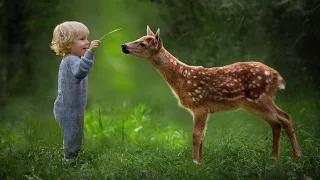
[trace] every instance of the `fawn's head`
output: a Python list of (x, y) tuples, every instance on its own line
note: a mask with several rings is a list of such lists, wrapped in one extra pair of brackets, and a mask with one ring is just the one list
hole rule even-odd
[(140, 38), (132, 42), (131, 42), (121, 45), (122, 51), (127, 54), (130, 54), (137, 57), (147, 58), (148, 59), (158, 53), (159, 51), (162, 47), (162, 42), (160, 38), (160, 29), (157, 30), (156, 34), (153, 33), (149, 27), (148, 25), (147, 28), (147, 35)]

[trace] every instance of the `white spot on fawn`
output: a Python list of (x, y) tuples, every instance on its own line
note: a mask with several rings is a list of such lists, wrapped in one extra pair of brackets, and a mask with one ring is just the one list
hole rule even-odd
[(188, 72), (186, 69), (183, 73), (184, 76), (187, 76)]
[(265, 69), (264, 74), (268, 76), (269, 74), (270, 76), (270, 72), (266, 70)]
[(180, 67), (180, 73), (183, 73), (183, 68), (185, 67), (181, 66)]
[(191, 84), (191, 81), (189, 80), (186, 82), (189, 84)]

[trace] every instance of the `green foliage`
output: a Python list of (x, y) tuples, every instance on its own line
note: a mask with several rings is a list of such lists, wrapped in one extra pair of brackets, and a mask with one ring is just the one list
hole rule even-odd
[[(271, 163), (271, 149), (272, 135), (270, 127), (265, 123), (254, 116), (242, 111), (215, 114), (208, 123), (208, 129), (204, 139), (204, 164), (198, 166), (192, 163), (192, 124), (191, 118), (182, 122), (168, 115), (160, 113), (147, 104), (141, 103), (134, 105), (127, 101), (118, 106), (116, 105), (97, 104), (89, 108), (85, 117), (85, 137), (79, 164), (75, 167), (63, 165), (61, 161), (62, 155), (62, 140), (61, 131), (52, 116), (41, 114), (36, 109), (30, 110), (28, 115), (22, 117), (16, 116), (21, 120), (2, 123), (0, 131), (1, 136), (0, 157), (0, 178), (5, 179), (21, 179), (25, 178), (46, 179), (301, 179), (307, 177), (318, 179), (320, 175), (320, 161), (317, 157), (319, 152), (320, 142), (316, 127), (319, 127), (317, 107), (315, 103), (305, 98), (299, 102), (306, 108), (301, 109), (298, 104), (286, 103), (281, 103), (293, 117), (298, 142), (304, 155), (299, 161), (294, 158), (289, 140), (284, 131), (281, 138), (280, 159), (277, 164)], [(181, 124), (190, 124), (185, 127)]]
[(0, 149), (10, 148), (8, 149), (10, 149), (13, 144), (14, 146), (17, 142), (17, 144), (21, 143), (21, 139), (22, 137), (14, 133), (8, 132), (6, 132), (2, 129), (0, 129), (0, 137), (1, 135), (0, 141), (1, 141), (0, 145)]
[[(160, 121), (162, 117), (153, 113), (151, 116), (151, 109), (144, 104), (139, 104), (133, 108), (126, 107), (125, 102), (122, 107), (117, 108), (113, 107), (93, 107), (91, 112), (86, 113), (86, 119), (91, 120), (85, 126), (87, 138), (92, 139), (91, 144), (104, 144), (107, 146), (118, 145), (139, 144), (148, 142), (162, 144), (166, 141), (166, 144), (173, 148), (176, 147), (180, 147), (185, 144), (186, 138), (183, 131), (178, 129), (172, 125), (164, 126), (164, 123)], [(154, 129), (160, 129), (163, 131), (154, 131)]]

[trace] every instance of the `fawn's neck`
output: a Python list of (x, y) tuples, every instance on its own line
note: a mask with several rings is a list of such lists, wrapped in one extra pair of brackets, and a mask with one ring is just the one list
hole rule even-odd
[(151, 63), (157, 70), (171, 87), (175, 88), (179, 83), (179, 79), (183, 78), (184, 74), (184, 72), (187, 72), (189, 68), (191, 67), (181, 62), (162, 47), (157, 55), (156, 55), (150, 59)]

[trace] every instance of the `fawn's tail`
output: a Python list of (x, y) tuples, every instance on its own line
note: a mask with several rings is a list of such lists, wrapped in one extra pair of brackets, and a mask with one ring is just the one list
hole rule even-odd
[(283, 79), (281, 75), (278, 75), (278, 88), (281, 89), (285, 89), (285, 84), (286, 84), (284, 79)]

